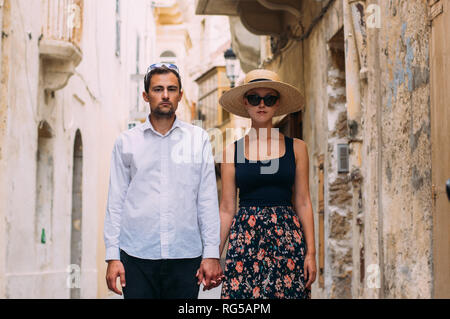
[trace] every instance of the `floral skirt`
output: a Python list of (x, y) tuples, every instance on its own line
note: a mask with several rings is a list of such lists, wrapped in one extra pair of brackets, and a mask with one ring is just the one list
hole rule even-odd
[(303, 269), (306, 247), (302, 225), (291, 206), (278, 206), (274, 207), (241, 207), (233, 220), (230, 231), (229, 242), (224, 273), (225, 277), (222, 288), (222, 299), (249, 299), (256, 298), (273, 299), (277, 298), (298, 299), (311, 299), (311, 291), (305, 287), (306, 282)]

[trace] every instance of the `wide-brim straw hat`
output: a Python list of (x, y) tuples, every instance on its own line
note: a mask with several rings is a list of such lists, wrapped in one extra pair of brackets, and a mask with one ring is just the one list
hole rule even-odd
[(223, 108), (232, 113), (239, 116), (248, 118), (250, 117), (245, 108), (244, 99), (244, 94), (250, 90), (256, 88), (270, 88), (275, 90), (280, 93), (279, 106), (274, 116), (278, 116), (299, 111), (304, 107), (304, 97), (298, 89), (291, 85), (280, 81), (278, 74), (272, 71), (263, 69), (256, 69), (247, 73), (243, 84), (229, 90), (222, 95), (219, 101)]

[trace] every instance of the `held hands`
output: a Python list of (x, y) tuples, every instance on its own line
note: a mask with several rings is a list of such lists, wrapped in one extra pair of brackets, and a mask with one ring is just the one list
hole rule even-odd
[(199, 286), (202, 282), (204, 286), (203, 291), (211, 289), (220, 286), (221, 282), (224, 277), (223, 272), (218, 259), (210, 258), (206, 258), (202, 260), (200, 267), (197, 272), (196, 276), (198, 279), (198, 284)]

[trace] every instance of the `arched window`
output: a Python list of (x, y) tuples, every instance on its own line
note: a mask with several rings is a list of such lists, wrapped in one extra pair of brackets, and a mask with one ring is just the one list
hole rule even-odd
[(161, 52), (160, 58), (160, 62), (171, 63), (176, 63), (176, 59), (177, 59), (176, 55), (173, 51), (167, 50), (162, 53)]

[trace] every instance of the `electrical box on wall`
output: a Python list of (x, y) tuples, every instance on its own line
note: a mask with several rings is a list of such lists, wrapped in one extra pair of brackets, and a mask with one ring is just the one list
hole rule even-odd
[(338, 169), (338, 173), (348, 173), (349, 171), (349, 151), (348, 144), (338, 144), (337, 147)]

